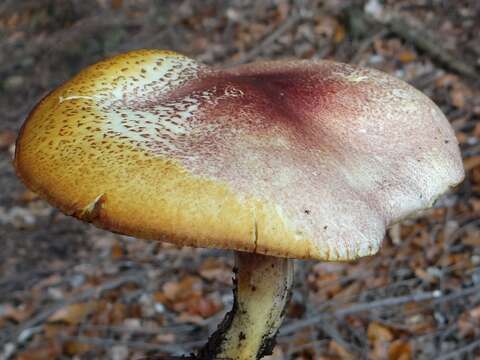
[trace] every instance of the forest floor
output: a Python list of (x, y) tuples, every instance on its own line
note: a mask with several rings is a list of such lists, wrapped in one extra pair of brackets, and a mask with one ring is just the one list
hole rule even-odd
[(2, 0), (0, 8), (0, 359), (40, 360), (45, 359), (133, 359), (152, 354), (180, 354), (194, 351), (203, 343), (232, 304), (232, 255), (224, 251), (184, 248), (111, 234), (61, 214), (20, 184), (11, 165), (15, 136), (27, 114), (42, 96), (86, 66), (108, 56), (136, 48), (160, 48), (176, 50), (211, 65), (225, 66), (265, 59), (294, 58), (331, 59), (377, 68), (403, 79), (430, 96), (450, 119), (460, 143), (467, 175), (465, 182), (438, 202), (435, 208), (390, 230), (378, 255), (346, 264), (297, 261), (294, 292), (286, 320), (281, 329), (272, 359), (480, 359), (480, 40), (480, 3), (476, 0), (375, 1), (307, 0), (234, 1), (60, 0)]

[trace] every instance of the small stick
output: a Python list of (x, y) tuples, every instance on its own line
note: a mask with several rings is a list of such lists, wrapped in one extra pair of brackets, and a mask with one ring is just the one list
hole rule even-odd
[(129, 272), (119, 277), (113, 279), (95, 288), (88, 289), (67, 300), (55, 303), (28, 320), (18, 325), (16, 329), (12, 333), (1, 336), (0, 337), (4, 343), (13, 342), (18, 342), (22, 333), (43, 323), (58, 310), (64, 307), (78, 302), (85, 301), (91, 298), (100, 296), (104, 292), (116, 288), (126, 283), (131, 282), (139, 284), (144, 282), (144, 271), (135, 271), (133, 272)]
[(232, 66), (245, 63), (250, 61), (254, 59), (266, 48), (276, 41), (275, 40), (288, 30), (294, 26), (301, 18), (300, 12), (295, 12), (290, 16), (275, 29), (271, 34), (267, 36), (256, 46), (255, 46), (243, 55), (241, 56), (239, 60), (231, 63)]
[(438, 39), (435, 39), (430, 33), (423, 29), (417, 24), (408, 23), (399, 17), (395, 16), (390, 20), (388, 24), (392, 32), (406, 40), (413, 43), (417, 48), (429, 54), (433, 60), (443, 64), (452, 70), (466, 77), (470, 77), (480, 81), (480, 76), (474, 67), (461, 60), (461, 56), (456, 56), (441, 46), (442, 42)]
[[(76, 336), (71, 336), (61, 335), (60, 338), (63, 341), (74, 341), (85, 344), (91, 345), (102, 348), (110, 348), (117, 345), (121, 345), (131, 349), (135, 349), (147, 351), (159, 351), (173, 353), (177, 353), (183, 351), (183, 348), (174, 345), (166, 344), (159, 344), (151, 343), (140, 341), (116, 340), (108, 338), (103, 338), (83, 336), (82, 335)], [(196, 342), (191, 344), (193, 346), (203, 344)], [(169, 359), (170, 357), (166, 357)]]
[(283, 327), (279, 333), (283, 336), (295, 332), (304, 327), (317, 324), (320, 321), (326, 318), (337, 317), (343, 317), (354, 314), (359, 312), (368, 311), (378, 308), (396, 306), (412, 302), (422, 302), (431, 300), (435, 300), (435, 303), (440, 303), (453, 300), (462, 297), (478, 292), (480, 288), (480, 285), (478, 285), (454, 292), (447, 295), (443, 295), (437, 291), (428, 292), (388, 298), (365, 303), (358, 303), (346, 308), (337, 310), (332, 314), (324, 313), (311, 317), (303, 321)]
[(437, 360), (441, 360), (458, 359), (463, 355), (472, 351), (479, 347), (480, 347), (480, 340), (476, 340), (466, 345), (452, 351), (443, 355), (443, 356), (438, 357)]

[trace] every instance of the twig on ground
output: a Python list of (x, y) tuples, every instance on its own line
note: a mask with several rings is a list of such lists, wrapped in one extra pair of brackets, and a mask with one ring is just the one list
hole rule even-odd
[(286, 359), (292, 358), (292, 355), (305, 349), (307, 349), (311, 347), (321, 348), (322, 347), (324, 348), (328, 346), (329, 340), (323, 339), (319, 340), (316, 340), (311, 342), (305, 343), (301, 343), (297, 345), (293, 345), (289, 347)]
[(349, 343), (340, 333), (336, 327), (332, 325), (329, 321), (323, 321), (320, 323), (320, 327), (323, 331), (326, 334), (339, 345), (350, 353), (359, 355), (358, 354), (360, 353), (360, 349)]
[(145, 271), (132, 271), (115, 278), (95, 288), (88, 289), (67, 300), (56, 303), (48, 307), (33, 317), (20, 324), (10, 333), (6, 333), (8, 329), (1, 334), (0, 338), (4, 344), (11, 343), (19, 343), (23, 342), (26, 332), (35, 327), (43, 323), (58, 310), (66, 306), (100, 296), (103, 292), (114, 289), (127, 283), (132, 283), (143, 284), (145, 281)]
[(132, 328), (124, 326), (116, 325), (94, 325), (86, 324), (82, 326), (82, 330), (86, 330), (105, 331), (118, 333), (133, 334), (154, 335), (158, 335), (163, 333), (174, 332), (176, 334), (189, 332), (196, 328), (196, 325), (190, 324), (162, 325), (160, 329), (137, 328)]
[(476, 340), (466, 345), (447, 353), (438, 357), (437, 360), (445, 360), (456, 359), (460, 359), (461, 356), (467, 353), (474, 351), (475, 349), (480, 347), (480, 340)]
[(388, 34), (388, 30), (384, 29), (377, 31), (373, 33), (361, 42), (358, 47), (355, 53), (351, 59), (350, 62), (354, 64), (358, 64), (363, 65), (365, 64), (360, 64), (360, 61), (361, 57), (376, 40), (380, 39)]
[(66, 46), (59, 46), (59, 44), (72, 43), (77, 43), (85, 39), (93, 37), (97, 34), (118, 26), (122, 26), (127, 27), (140, 25), (141, 23), (126, 19), (112, 13), (94, 16), (79, 20), (70, 27), (57, 32), (40, 41), (29, 43), (28, 47), (18, 55), (14, 52), (12, 52), (10, 44), (0, 44), (0, 50), (6, 52), (11, 52), (13, 57), (12, 60), (0, 65), (0, 74), (7, 74), (13, 71), (22, 58), (30, 57), (37, 59), (40, 55), (60, 52), (65, 51)]
[[(116, 345), (122, 345), (127, 347), (131, 349), (136, 349), (146, 351), (155, 351), (173, 353), (183, 353), (185, 344), (182, 344), (182, 347), (174, 345), (168, 344), (158, 344), (140, 341), (136, 341), (116, 340), (109, 338), (102, 338), (83, 336), (82, 335), (76, 336), (72, 336), (62, 335), (58, 338), (63, 341), (73, 341), (85, 344), (93, 345), (97, 347), (106, 348), (110, 348)], [(187, 344), (191, 347), (197, 346), (197, 342)]]
[(272, 44), (284, 33), (293, 27), (301, 18), (301, 14), (299, 12), (295, 12), (288, 17), (271, 33), (262, 40), (259, 44), (248, 51), (241, 56), (240, 59), (227, 65), (232, 65), (232, 66), (245, 63), (250, 61), (256, 58), (264, 49), (268, 47)]
[(347, 16), (354, 19), (356, 24), (362, 24), (362, 32), (369, 27), (383, 30), (376, 34), (364, 35), (365, 39), (353, 57), (352, 62), (357, 62), (362, 52), (372, 44), (376, 37), (381, 36), (385, 36), (388, 32), (392, 33), (408, 42), (412, 43), (416, 48), (428, 54), (432, 61), (439, 63), (457, 73), (473, 80), (480, 81), (480, 74), (474, 66), (468, 63), (461, 57), (454, 54), (443, 46), (441, 39), (439, 39), (430, 31), (422, 27), (420, 23), (411, 18), (408, 18), (404, 15), (401, 16), (394, 12), (389, 12), (375, 18), (354, 6), (346, 9)]
[(467, 63), (461, 57), (457, 56), (442, 46), (442, 41), (435, 36), (428, 30), (422, 27), (420, 23), (394, 13), (391, 13), (384, 16), (381, 21), (378, 19), (373, 19), (370, 15), (364, 14), (367, 23), (386, 26), (393, 33), (406, 41), (410, 42), (418, 49), (428, 54), (432, 61), (442, 64), (451, 70), (459, 74), (480, 82), (480, 75), (473, 65)]
[(428, 292), (388, 298), (370, 302), (354, 304), (346, 308), (337, 310), (332, 313), (324, 313), (313, 316), (308, 319), (291, 324), (284, 327), (280, 330), (280, 335), (286, 335), (295, 332), (304, 327), (317, 324), (320, 321), (333, 317), (339, 318), (365, 311), (370, 311), (378, 308), (396, 306), (414, 302), (421, 302), (433, 300), (437, 304), (449, 301), (476, 293), (480, 290), (480, 285), (476, 285), (468, 288), (453, 292), (447, 295), (443, 295), (437, 291)]
[(414, 44), (418, 49), (427, 53), (431, 56), (432, 60), (441, 63), (456, 72), (464, 76), (480, 80), (480, 76), (473, 66), (467, 63), (460, 57), (453, 54), (443, 47), (441, 46), (442, 42), (425, 29), (421, 28), (418, 24), (413, 24), (412, 21), (407, 22), (399, 16), (392, 16), (388, 23), (388, 25), (392, 32), (405, 40)]

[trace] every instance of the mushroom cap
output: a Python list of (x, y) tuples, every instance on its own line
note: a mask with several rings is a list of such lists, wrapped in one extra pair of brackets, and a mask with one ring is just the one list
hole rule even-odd
[(447, 119), (433, 102), (408, 84), (381, 72), (328, 61), (285, 61), (254, 63), (227, 69), (213, 69), (174, 52), (154, 50), (138, 50), (113, 57), (89, 67), (45, 97), (30, 114), (17, 140), (15, 163), (17, 173), (27, 186), (64, 212), (109, 230), (142, 238), (167, 241), (182, 245), (231, 249), (283, 257), (347, 260), (376, 253), (388, 226), (432, 204), (440, 195), (463, 179), (464, 173), (457, 141)]

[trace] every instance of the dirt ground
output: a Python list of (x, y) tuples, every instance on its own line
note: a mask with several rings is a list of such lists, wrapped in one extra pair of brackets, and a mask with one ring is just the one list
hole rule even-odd
[(265, 59), (294, 58), (324, 58), (378, 68), (405, 80), (431, 97), (450, 119), (460, 141), (467, 177), (464, 183), (439, 200), (435, 208), (390, 230), (378, 255), (350, 263), (297, 262), (295, 287), (287, 319), (281, 329), (272, 359), (480, 359), (480, 95), (480, 2), (476, 0), (367, 1), (315, 0), (224, 1), (70, 0), (1, 0), (0, 13), (0, 359), (132, 359), (151, 354), (184, 354), (198, 349), (231, 305), (232, 255), (224, 251), (184, 248), (114, 235), (62, 215), (25, 188), (16, 178), (11, 164), (16, 134), (29, 111), (41, 97), (90, 63), (130, 49), (157, 48), (174, 50), (219, 67)]

